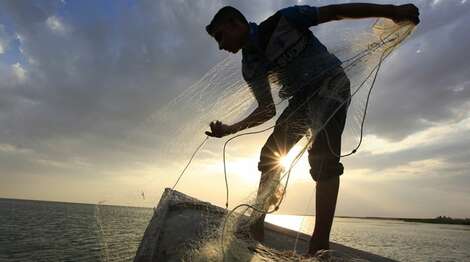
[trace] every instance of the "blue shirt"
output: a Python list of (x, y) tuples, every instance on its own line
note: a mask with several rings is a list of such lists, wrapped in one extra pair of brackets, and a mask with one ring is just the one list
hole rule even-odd
[(322, 75), (338, 67), (342, 63), (339, 59), (328, 51), (326, 47), (317, 39), (308, 28), (318, 24), (318, 7), (306, 6), (294, 6), (282, 9), (258, 25), (254, 23), (249, 23), (250, 30), (248, 42), (242, 49), (242, 70), (243, 76), (251, 88), (258, 102), (265, 101), (266, 97), (271, 95), (270, 90), (269, 79), (276, 78), (281, 87), (279, 94), (281, 98), (287, 98), (293, 95), (302, 88), (310, 88), (322, 79)]

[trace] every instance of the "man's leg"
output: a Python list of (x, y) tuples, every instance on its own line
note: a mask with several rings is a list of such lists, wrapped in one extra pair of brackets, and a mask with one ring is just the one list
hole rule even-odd
[(315, 226), (313, 234), (310, 242), (309, 253), (313, 255), (319, 250), (324, 249), (329, 249), (329, 238), (334, 216), (340, 182), (339, 176), (343, 173), (343, 166), (340, 162), (341, 146), (341, 137), (345, 123), (347, 106), (343, 106), (328, 123), (317, 135), (311, 149), (309, 151), (309, 162), (311, 166), (311, 174), (316, 183), (316, 205)]
[[(347, 110), (349, 105), (350, 89), (350, 82), (343, 70), (340, 67), (334, 74), (325, 78), (320, 87), (319, 95), (314, 98), (309, 105), (306, 113), (309, 117), (314, 140), (311, 147), (308, 152), (309, 163), (311, 167), (310, 173), (316, 183), (316, 205), (315, 228), (310, 242), (309, 253), (314, 255), (319, 249), (329, 249), (329, 238), (334, 216), (338, 194), (340, 182), (339, 176), (343, 173), (343, 166), (340, 162), (341, 146), (341, 137), (346, 121)], [(335, 115), (330, 119), (331, 114)]]
[(335, 177), (325, 180), (318, 181), (316, 187), (316, 205), (315, 226), (313, 234), (310, 243), (309, 254), (315, 254), (318, 250), (325, 249), (329, 249), (329, 238), (333, 220), (334, 216), (337, 199), (339, 188), (340, 181), (339, 176), (335, 176)]
[[(296, 103), (290, 103), (288, 107), (284, 111), (279, 118), (273, 132), (268, 139), (262, 149), (258, 168), (261, 172), (260, 182), (257, 194), (257, 206), (267, 211), (275, 198), (270, 198), (270, 194), (277, 190), (273, 187), (279, 181), (282, 170), (280, 162), (281, 157), (286, 155), (289, 151), (305, 134), (307, 127), (305, 124), (305, 116), (302, 115), (303, 111), (301, 109), (292, 114), (292, 110), (295, 109)], [(254, 220), (250, 227), (251, 235), (256, 240), (261, 242), (264, 238), (264, 224), (265, 214), (261, 214), (253, 210), (252, 217)]]

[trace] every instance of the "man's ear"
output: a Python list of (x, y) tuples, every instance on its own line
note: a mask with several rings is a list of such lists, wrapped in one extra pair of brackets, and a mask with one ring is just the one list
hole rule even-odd
[(234, 18), (230, 18), (228, 22), (232, 28), (236, 28), (241, 27), (242, 24), (241, 21), (238, 20)]

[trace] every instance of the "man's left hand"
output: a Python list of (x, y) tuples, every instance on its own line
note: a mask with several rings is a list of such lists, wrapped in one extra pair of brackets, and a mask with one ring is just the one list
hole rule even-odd
[(394, 19), (393, 17), (394, 22), (398, 23), (402, 21), (410, 21), (416, 25), (420, 23), (419, 14), (419, 9), (413, 4), (405, 4), (403, 5), (395, 6), (395, 9), (394, 14), (395, 12)]

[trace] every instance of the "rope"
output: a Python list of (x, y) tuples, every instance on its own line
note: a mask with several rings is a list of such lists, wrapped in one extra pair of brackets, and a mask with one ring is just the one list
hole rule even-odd
[[(331, 147), (327, 132), (325, 132), (329, 148), (331, 152), (339, 157), (346, 157), (356, 153), (362, 143), (363, 137), (364, 124), (371, 92), (375, 84), (380, 67), (385, 57), (386, 52), (392, 48), (396, 47), (400, 42), (384, 50), (381, 55), (379, 62), (360, 85), (357, 90), (341, 103), (334, 111), (318, 130), (318, 132), (321, 132), (340, 108), (350, 101), (353, 96), (359, 91), (370, 77), (375, 72), (371, 87), (368, 93), (361, 123), (360, 139), (357, 146), (349, 153), (344, 155), (336, 154)], [(241, 204), (232, 209), (224, 220), (221, 238), (223, 259), (225, 262), (224, 238), (226, 223), (229, 217), (238, 209), (242, 207), (245, 207), (261, 214), (270, 214), (277, 211), (284, 199), (289, 181), (292, 168), (296, 165), (301, 157), (305, 152), (315, 136), (312, 136), (305, 147), (300, 151), (291, 163), (287, 171), (282, 176), (279, 182), (286, 178), (283, 192), (280, 199), (272, 210), (263, 210), (249, 204)], [(225, 207), (228, 211), (229, 193), (229, 188), (227, 176), (226, 161), (226, 149), (229, 142), (242, 136), (263, 133), (279, 125), (284, 122), (280, 122), (267, 128), (257, 131), (248, 132), (236, 135), (230, 138), (224, 143), (223, 150), (223, 161), (224, 175), (226, 190), (226, 198)], [(381, 47), (387, 43), (396, 39), (389, 40), (386, 42), (381, 37), (381, 43), (374, 43), (364, 50), (353, 56), (343, 61), (342, 64), (351, 61), (353, 61), (343, 68), (346, 69), (356, 64), (365, 56)], [(172, 193), (197, 153), (203, 146), (209, 138), (209, 136), (208, 135), (194, 151), (186, 165), (181, 172), (171, 190)], [(286, 121), (305, 104), (321, 90), (319, 89), (314, 92), (297, 108), (288, 116), (283, 120)], [(385, 37), (386, 38), (393, 34), (393, 32)]]
[(323, 130), (326, 137), (327, 142), (330, 152), (337, 157), (342, 158), (350, 156), (355, 153), (356, 153), (360, 146), (361, 146), (363, 139), (364, 125), (368, 107), (369, 102), (371, 93), (373, 88), (374, 88), (375, 84), (381, 65), (383, 61), (383, 53), (378, 64), (371, 72), (371, 73), (361, 85), (362, 86), (370, 77), (375, 70), (375, 74), (370, 88), (367, 95), (363, 116), (361, 121), (360, 134), (360, 138), (358, 143), (356, 147), (349, 153), (342, 155), (341, 156), (341, 152), (336, 153), (332, 148), (330, 142), (330, 141), (327, 130)]
[(171, 189), (171, 192), (175, 190), (174, 189), (177, 185), (187, 169), (191, 163), (193, 159), (197, 153), (203, 146), (209, 138), (209, 136), (206, 136), (206, 137), (199, 145), (195, 150), (191, 156), (188, 162), (181, 172), (177, 180)]
[[(223, 149), (223, 159), (224, 175), (226, 187), (226, 200), (225, 205), (228, 209), (229, 189), (226, 168), (226, 147), (228, 143), (236, 138), (247, 135), (257, 134), (265, 132), (285, 122), (296, 112), (300, 109), (314, 97), (315, 97), (320, 90), (319, 87), (314, 93), (310, 94), (306, 100), (299, 106), (294, 110), (281, 122), (264, 129), (257, 131), (248, 132), (236, 135), (227, 140), (224, 144)], [(391, 39), (385, 42), (382, 38), (381, 43), (374, 45), (372, 44), (367, 48), (355, 55), (343, 61), (342, 64), (347, 62), (352, 61), (351, 63), (342, 68), (345, 70), (351, 67), (369, 53), (374, 51), (386, 44), (395, 39)], [(327, 123), (345, 103), (344, 102), (349, 102), (354, 95), (359, 91), (375, 71), (376, 73), (372, 85), (371, 89), (372, 89), (376, 79), (378, 71), (376, 66), (371, 72), (359, 86), (357, 90), (338, 106), (335, 111), (331, 115), (326, 122)], [(360, 142), (356, 148), (352, 152), (342, 157), (346, 157), (355, 153), (360, 146), (362, 142), (363, 131), (365, 119), (365, 112), (363, 115), (361, 126), (361, 135)], [(334, 67), (330, 67), (326, 69), (319, 73), (319, 77), (324, 75), (322, 74), (329, 71)], [(384, 53), (389, 49), (385, 49), (382, 55), (379, 62), (379, 68), (384, 58)], [(367, 98), (367, 103), (368, 103), (370, 95), (371, 90), (370, 89)], [(391, 33), (384, 38), (387, 38), (393, 34)], [(367, 111), (367, 105), (365, 109)], [(329, 139), (328, 144), (329, 146)]]

